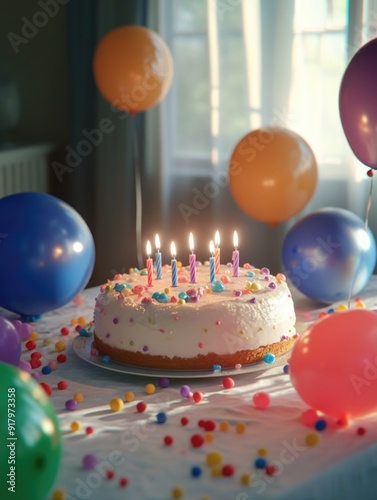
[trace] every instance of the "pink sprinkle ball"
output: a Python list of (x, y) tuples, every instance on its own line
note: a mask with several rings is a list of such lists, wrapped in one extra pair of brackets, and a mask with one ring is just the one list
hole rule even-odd
[(193, 398), (194, 402), (201, 402), (203, 400), (204, 396), (202, 392), (198, 391), (197, 391), (193, 393)]
[(82, 457), (82, 464), (84, 468), (90, 470), (90, 469), (94, 469), (98, 464), (98, 460), (96, 456), (94, 454), (90, 453), (87, 454)]
[(81, 295), (79, 295), (73, 298), (73, 303), (78, 306), (83, 304), (84, 302), (84, 297)]
[(234, 380), (230, 377), (227, 377), (223, 379), (223, 386), (225, 389), (229, 389), (233, 388), (235, 384)]
[(268, 394), (264, 392), (257, 392), (253, 397), (253, 402), (256, 408), (259, 409), (264, 409), (268, 407), (270, 403), (270, 398)]
[(180, 390), (180, 394), (181, 396), (186, 398), (189, 397), (191, 390), (189, 386), (187, 385), (183, 385)]
[(358, 435), (361, 436), (365, 434), (366, 433), (366, 429), (363, 427), (358, 427), (357, 432)]
[(78, 408), (78, 404), (76, 400), (72, 399), (66, 401), (65, 406), (68, 411), (74, 411)]
[(301, 414), (300, 420), (304, 425), (309, 427), (313, 427), (316, 422), (319, 418), (318, 413), (315, 409), (310, 408), (306, 410)]
[(48, 365), (51, 369), (53, 371), (57, 370), (58, 366), (57, 362), (55, 361), (50, 361)]

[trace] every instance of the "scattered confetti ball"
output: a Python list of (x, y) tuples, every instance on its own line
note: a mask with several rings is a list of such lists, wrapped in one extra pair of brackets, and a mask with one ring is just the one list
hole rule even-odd
[(180, 394), (181, 396), (186, 398), (189, 397), (191, 390), (189, 386), (187, 385), (183, 385), (180, 390)]
[(242, 434), (246, 431), (246, 427), (245, 423), (241, 422), (238, 422), (235, 427), (236, 431), (238, 434)]
[(167, 421), (167, 417), (166, 413), (162, 412), (159, 412), (156, 417), (156, 419), (157, 423), (162, 424), (166, 422)]
[(222, 468), (218, 466), (214, 466), (211, 471), (212, 476), (215, 477), (220, 477), (222, 474)]
[(66, 336), (70, 334), (68, 333), (70, 333), (68, 328), (67, 327), (63, 327), (60, 331), (60, 332), (62, 336)]
[(52, 342), (50, 338), (45, 338), (43, 341), (42, 345), (45, 347), (49, 346), (51, 343)]
[(117, 412), (123, 409), (124, 404), (121, 398), (115, 398), (110, 401), (110, 407), (113, 412)]
[(163, 377), (159, 379), (159, 387), (164, 388), (165, 388), (169, 387), (170, 383), (170, 382), (169, 378)]
[(56, 361), (52, 361), (48, 363), (48, 365), (51, 369), (52, 371), (56, 371), (58, 367), (58, 365)]
[(257, 454), (261, 457), (267, 456), (267, 449), (265, 448), (259, 448), (257, 452)]
[(65, 350), (66, 349), (66, 345), (65, 341), (61, 340), (55, 343), (55, 349), (57, 352), (61, 352)]
[(128, 484), (128, 479), (124, 477), (121, 477), (119, 483), (120, 487), (126, 487)]
[(235, 471), (234, 467), (230, 464), (227, 464), (222, 467), (222, 474), (223, 476), (228, 477), (233, 476)]
[(264, 392), (258, 392), (260, 393), (256, 393), (253, 397), (253, 402), (256, 408), (260, 409), (264, 409), (268, 407), (270, 403), (270, 398), (268, 394)]
[(316, 410), (311, 408), (309, 408), (302, 413), (300, 419), (303, 424), (309, 427), (313, 427), (315, 423), (318, 419), (318, 414)]
[(193, 393), (193, 398), (194, 402), (201, 402), (203, 400), (204, 396), (202, 392), (198, 391), (197, 391)]
[(66, 497), (66, 493), (65, 491), (61, 489), (58, 489), (54, 491), (52, 495), (52, 500), (64, 500), (68, 497)]
[(65, 354), (60, 354), (57, 356), (57, 360), (59, 363), (63, 363), (66, 362), (66, 358), (67, 359)]
[[(39, 335), (37, 332), (38, 331), (33, 330), (32, 331), (28, 339), (26, 340), (32, 341), (36, 341), (38, 339)], [(49, 339), (44, 339), (47, 340), (51, 340)]]
[(145, 392), (148, 394), (153, 394), (156, 390), (156, 388), (154, 384), (150, 383), (146, 384), (145, 388)]
[(69, 399), (71, 400), (67, 400), (65, 404), (65, 408), (70, 411), (75, 411), (78, 407), (78, 402), (73, 399)]
[(105, 363), (109, 363), (111, 360), (112, 359), (108, 356), (103, 356), (102, 358), (102, 362)]
[(264, 356), (263, 361), (266, 363), (271, 364), (275, 362), (275, 355), (271, 353), (268, 353)]
[(198, 448), (196, 447), (201, 447), (204, 443), (204, 437), (200, 434), (194, 434), (191, 438), (191, 442), (192, 446)]
[(82, 459), (82, 464), (85, 469), (91, 469), (95, 468), (96, 465), (98, 465), (98, 460), (96, 456), (94, 454), (90, 453), (85, 455), (84, 455)]
[(184, 490), (183, 489), (179, 487), (174, 487), (172, 491), (172, 498), (175, 499), (179, 499), (183, 498), (184, 494)]
[(115, 472), (112, 470), (110, 469), (106, 471), (106, 478), (109, 480), (113, 479), (115, 476)]
[(30, 358), (32, 359), (36, 359), (34, 358), (40, 359), (42, 357), (42, 353), (38, 351), (33, 351), (35, 352), (31, 353)]
[(246, 473), (244, 474), (242, 474), (240, 480), (242, 485), (247, 486), (251, 484), (252, 480), (251, 475)]
[(307, 446), (314, 446), (318, 444), (319, 440), (319, 435), (315, 433), (309, 433), (305, 438), (305, 442)]
[(235, 384), (234, 380), (230, 377), (227, 377), (223, 379), (223, 386), (225, 389), (229, 389), (233, 388)]
[(326, 420), (322, 419), (320, 419), (315, 422), (314, 426), (317, 431), (322, 431), (326, 429), (327, 425), (327, 424)]
[(42, 361), (40, 359), (36, 358), (32, 358), (30, 361), (30, 365), (32, 369), (38, 369), (42, 365)]
[(93, 427), (89, 426), (87, 427), (86, 427), (85, 431), (87, 435), (90, 435), (94, 433), (94, 431)]
[(266, 475), (271, 476), (272, 476), (276, 473), (277, 469), (273, 464), (268, 464), (265, 469)]
[(223, 432), (227, 432), (229, 429), (230, 425), (228, 421), (221, 421), (219, 425), (220, 431)]
[(143, 402), (139, 402), (136, 406), (136, 408), (139, 413), (143, 413), (145, 411), (147, 407), (146, 403)]
[(129, 392), (126, 392), (124, 397), (126, 402), (130, 402), (134, 401), (135, 397), (134, 393), (131, 391), (127, 391)]
[(222, 463), (222, 457), (221, 453), (217, 452), (210, 452), (207, 456), (206, 461), (207, 465), (211, 467), (219, 465)]
[(215, 430), (216, 426), (216, 422), (213, 420), (206, 420), (205, 422), (204, 420), (203, 427), (204, 429), (209, 432)]
[(52, 389), (50, 385), (46, 383), (42, 382), (40, 382), (40, 385), (44, 390), (48, 396), (51, 396), (52, 392)]
[(366, 433), (366, 429), (363, 427), (358, 427), (357, 432), (358, 435), (361, 436), (365, 434)]
[(73, 397), (74, 400), (78, 402), (76, 403), (82, 403), (84, 401), (84, 397), (82, 393), (75, 393)]
[(30, 340), (25, 343), (25, 345), (26, 349), (30, 350), (34, 350), (36, 347), (36, 342), (32, 340)]
[(288, 364), (284, 365), (283, 370), (283, 371), (285, 374), (289, 374), (289, 366)]
[(202, 473), (202, 471), (201, 467), (197, 466), (193, 466), (191, 469), (191, 475), (194, 477), (200, 477)]
[(68, 387), (68, 383), (65, 381), (59, 381), (57, 385), (57, 388), (60, 390), (66, 390)]
[(173, 444), (174, 440), (172, 436), (169, 435), (164, 437), (164, 442), (166, 446), (171, 446)]
[(188, 425), (189, 421), (190, 420), (186, 417), (182, 417), (181, 420), (181, 425), (184, 426)]
[(43, 369), (41, 370), (42, 374), (46, 375), (50, 374), (52, 370), (50, 366), (47, 365), (41, 368)]
[(205, 441), (210, 443), (213, 442), (215, 438), (213, 433), (211, 432), (206, 432), (204, 435)]
[(260, 469), (265, 469), (265, 468), (267, 465), (267, 460), (261, 456), (254, 461), (254, 464), (255, 468)]
[(76, 432), (80, 430), (82, 426), (81, 422), (77, 421), (75, 421), (71, 423), (70, 427), (72, 432)]

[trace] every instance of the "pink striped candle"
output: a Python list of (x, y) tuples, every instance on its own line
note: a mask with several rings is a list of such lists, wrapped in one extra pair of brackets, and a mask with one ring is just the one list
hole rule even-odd
[(149, 239), (147, 242), (146, 250), (148, 257), (146, 261), (147, 272), (148, 282), (148, 287), (152, 287), (153, 285), (153, 261), (150, 256), (151, 254), (151, 245)]
[(219, 231), (216, 231), (215, 236), (215, 270), (216, 274), (220, 274), (220, 240)]
[(189, 240), (189, 244), (191, 253), (189, 256), (190, 277), (190, 283), (196, 283), (196, 256), (194, 253), (194, 245), (193, 236), (191, 232), (190, 231)]
[(234, 250), (232, 255), (233, 269), (233, 277), (238, 277), (239, 265), (239, 260), (238, 241), (238, 236), (236, 231), (234, 231), (233, 240)]

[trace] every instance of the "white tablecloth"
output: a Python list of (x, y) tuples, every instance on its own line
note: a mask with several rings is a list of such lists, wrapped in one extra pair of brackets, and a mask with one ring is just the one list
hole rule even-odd
[[(313, 430), (299, 422), (300, 414), (308, 407), (300, 399), (291, 385), (289, 375), (284, 374), (281, 366), (265, 371), (234, 376), (235, 388), (225, 390), (222, 385), (223, 377), (195, 379), (171, 379), (169, 388), (159, 388), (159, 379), (113, 372), (104, 367), (96, 367), (80, 359), (72, 349), (72, 342), (77, 336), (70, 319), (82, 316), (91, 321), (97, 287), (83, 291), (84, 303), (79, 306), (71, 304), (45, 315), (34, 326), (39, 335), (37, 349), (43, 353), (43, 366), (56, 359), (54, 345), (57, 340), (67, 340), (67, 361), (49, 375), (41, 375), (39, 379), (53, 386), (52, 401), (58, 414), (63, 438), (64, 454), (54, 489), (64, 489), (67, 499), (116, 500), (125, 498), (143, 500), (171, 499), (173, 488), (181, 488), (186, 500), (248, 500), (254, 498), (275, 498), (291, 500), (329, 499), (377, 499), (377, 415), (370, 415), (350, 423), (348, 427), (341, 429), (328, 428), (319, 434), (319, 444), (311, 448), (305, 444), (305, 436)], [(294, 293), (298, 323), (317, 320), (319, 312), (328, 310), (298, 293)], [(235, 471), (232, 477), (214, 477), (206, 462), (207, 454), (213, 451), (221, 452), (224, 464), (231, 464)], [(206, 441), (202, 447), (194, 448), (190, 441), (193, 434), (207, 434), (197, 425), (201, 419), (214, 421), (217, 427), (212, 433), (213, 441)], [(254, 468), (259, 448), (266, 448), (268, 462), (277, 466), (276, 473), (270, 476)], [(361, 295), (368, 308), (374, 309), (377, 304), (377, 277), (373, 277)], [(253, 394), (265, 390), (270, 396), (272, 404), (265, 410), (257, 410), (252, 403)], [(109, 407), (110, 399), (123, 397), (128, 390), (134, 392), (135, 400), (124, 404), (122, 411), (114, 412)], [(183, 384), (189, 384), (192, 391), (202, 391), (204, 400), (196, 404), (179, 394)], [(66, 411), (65, 402), (78, 392), (85, 396), (77, 411)], [(87, 453), (94, 453), (98, 459), (97, 468), (90, 470), (83, 469), (82, 458)], [(156, 414), (165, 411), (168, 420), (163, 424), (156, 423)], [(144, 413), (136, 412), (136, 404), (143, 400), (148, 406)], [(242, 485), (240, 477), (250, 473), (252, 481), (248, 486)], [(192, 477), (191, 470), (194, 465), (202, 469), (201, 477)], [(146, 383), (155, 383), (155, 394), (146, 394)], [(81, 422), (82, 429), (72, 433), (70, 425), (75, 421)], [(220, 431), (219, 425), (222, 420), (231, 424), (227, 432)], [(244, 423), (246, 427), (243, 435), (236, 432), (236, 423)], [(62, 379), (68, 383), (67, 390), (57, 390), (57, 384)], [(68, 337), (62, 337), (59, 330), (67, 325), (71, 332)], [(172, 446), (166, 446), (163, 439), (168, 435), (174, 439)], [(53, 341), (49, 347), (41, 345), (47, 336)], [(363, 436), (357, 435), (357, 428), (362, 426), (367, 430)], [(187, 426), (181, 426), (181, 416), (190, 419)], [(124, 488), (118, 483), (122, 477), (129, 481)], [(112, 479), (105, 477), (109, 468), (115, 473)], [(30, 353), (24, 348), (22, 358), (29, 359)], [(91, 425), (94, 434), (87, 435), (85, 429)]]

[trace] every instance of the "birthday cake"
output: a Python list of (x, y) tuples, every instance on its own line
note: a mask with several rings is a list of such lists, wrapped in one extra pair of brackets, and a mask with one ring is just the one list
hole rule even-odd
[(195, 283), (190, 282), (190, 268), (181, 267), (177, 271), (176, 286), (172, 286), (171, 266), (164, 266), (161, 280), (154, 279), (151, 287), (145, 271), (133, 271), (127, 274), (117, 275), (102, 286), (96, 300), (94, 315), (94, 349), (118, 362), (146, 368), (176, 370), (204, 370), (219, 366), (223, 368), (233, 368), (263, 360), (267, 354), (278, 356), (289, 350), (296, 339), (294, 306), (290, 291), (283, 274), (271, 275), (267, 268), (258, 269), (247, 264), (239, 268), (238, 277), (233, 277), (232, 266), (221, 265), (214, 281), (210, 281), (209, 265), (196, 266)]

